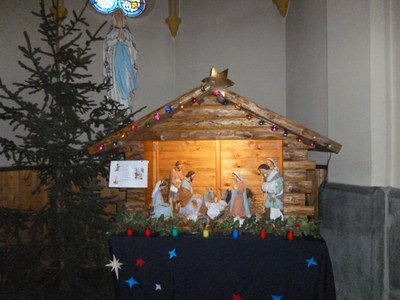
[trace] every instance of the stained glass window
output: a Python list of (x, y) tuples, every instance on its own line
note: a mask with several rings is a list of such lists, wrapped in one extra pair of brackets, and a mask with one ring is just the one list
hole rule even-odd
[(124, 12), (126, 16), (131, 17), (136, 17), (141, 15), (144, 11), (146, 7), (146, 0), (90, 0), (92, 6), (99, 12), (105, 14), (109, 14), (113, 12), (117, 7), (121, 8)]

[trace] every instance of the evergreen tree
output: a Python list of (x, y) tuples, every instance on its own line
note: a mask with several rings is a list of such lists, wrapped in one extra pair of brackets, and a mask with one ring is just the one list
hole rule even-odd
[[(0, 153), (13, 160), (17, 166), (37, 168), (42, 188), (46, 188), (49, 200), (43, 209), (28, 216), (16, 215), (7, 210), (1, 209), (3, 230), (0, 243), (1, 249), (0, 296), (18, 299), (111, 299), (113, 292), (110, 271), (104, 266), (108, 261), (108, 246), (106, 237), (107, 221), (104, 208), (109, 198), (102, 197), (99, 176), (105, 176), (109, 160), (117, 158), (117, 152), (93, 157), (87, 153), (87, 147), (103, 136), (128, 124), (135, 113), (128, 116), (118, 103), (104, 96), (99, 105), (91, 97), (97, 97), (108, 88), (107, 82), (96, 83), (91, 81), (88, 66), (93, 59), (92, 44), (102, 40), (99, 34), (105, 22), (92, 34), (84, 16), (88, 1), (80, 13), (73, 12), (71, 19), (58, 20), (53, 14), (47, 14), (44, 1), (40, 0), (40, 10), (32, 13), (41, 20), (38, 31), (44, 44), (38, 47), (32, 45), (28, 32), (24, 32), (26, 46), (18, 46), (25, 59), (17, 63), (27, 72), (28, 78), (22, 82), (14, 83), (11, 90), (0, 80), (0, 118), (11, 125), (14, 131), (22, 132), (12, 140), (0, 137)], [(18, 230), (29, 224), (31, 241), (23, 243), (15, 239), (10, 245), (10, 235), (18, 236)]]

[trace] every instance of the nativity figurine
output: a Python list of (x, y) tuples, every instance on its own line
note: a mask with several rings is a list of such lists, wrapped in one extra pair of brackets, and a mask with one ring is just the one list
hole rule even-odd
[(262, 189), (264, 193), (264, 206), (270, 213), (270, 219), (274, 220), (278, 218), (284, 219), (283, 210), (283, 200), (284, 202), (283, 193), (283, 178), (279, 171), (277, 163), (275, 159), (271, 158), (267, 158), (266, 164), (261, 164), (258, 168), (260, 172), (264, 177), (264, 181), (262, 185)]
[(179, 197), (179, 191), (181, 184), (181, 183), (184, 178), (182, 167), (183, 163), (181, 161), (177, 161), (174, 166), (174, 167), (171, 171), (170, 176), (169, 197), (169, 201), (174, 213), (178, 212), (178, 208), (177, 204)]
[(239, 172), (235, 171), (232, 174), (234, 184), (231, 193), (231, 197), (229, 201), (229, 212), (231, 216), (239, 218), (251, 217), (250, 210), (249, 200), (247, 194), (246, 184), (244, 180)]
[(185, 176), (181, 182), (181, 186), (179, 190), (179, 196), (178, 200), (180, 208), (179, 213), (194, 221), (196, 221), (200, 211), (201, 205), (202, 207), (203, 201), (201, 195), (193, 193), (192, 183), (196, 174), (194, 171), (189, 171)]
[(152, 193), (152, 201), (153, 213), (153, 217), (158, 218), (162, 216), (166, 219), (172, 217), (172, 208), (169, 203), (165, 202), (163, 198), (162, 191), (167, 185), (167, 182), (164, 180), (159, 180), (154, 187)]

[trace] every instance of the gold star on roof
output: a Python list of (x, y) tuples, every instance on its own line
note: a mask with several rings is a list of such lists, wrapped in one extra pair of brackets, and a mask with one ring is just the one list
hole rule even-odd
[(202, 80), (202, 82), (206, 82), (216, 87), (223, 88), (225, 88), (234, 85), (234, 82), (227, 78), (228, 76), (228, 69), (223, 70), (225, 71), (220, 72), (214, 67), (212, 67), (211, 71), (210, 76)]

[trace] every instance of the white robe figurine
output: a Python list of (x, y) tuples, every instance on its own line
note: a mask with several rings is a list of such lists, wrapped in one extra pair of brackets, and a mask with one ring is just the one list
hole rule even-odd
[(270, 170), (267, 175), (266, 180), (262, 185), (262, 189), (265, 194), (264, 202), (264, 206), (270, 209), (270, 219), (274, 220), (278, 218), (284, 219), (283, 210), (283, 178), (281, 175), (277, 166), (277, 162), (271, 158), (267, 158), (267, 164)]
[(172, 216), (172, 209), (169, 203), (164, 202), (163, 195), (162, 197), (161, 189), (166, 186), (166, 182), (162, 180), (159, 180), (153, 189), (152, 193), (152, 197), (153, 215), (155, 218), (159, 218), (163, 215), (165, 220)]

